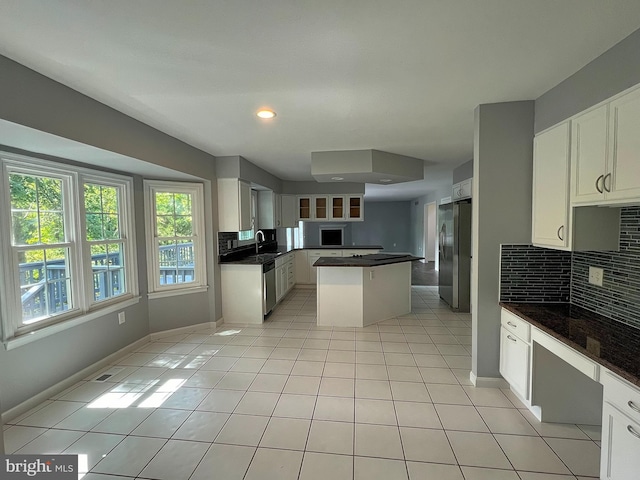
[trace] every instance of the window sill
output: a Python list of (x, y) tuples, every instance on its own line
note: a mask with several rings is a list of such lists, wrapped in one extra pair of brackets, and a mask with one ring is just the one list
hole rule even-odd
[(64, 321), (47, 326), (37, 330), (14, 337), (9, 339), (4, 342), (5, 349), (8, 351), (44, 338), (71, 328), (88, 322), (123, 309), (139, 303), (141, 297), (137, 296), (119, 302), (110, 304), (109, 306), (88, 312)]
[(184, 295), (206, 292), (209, 288), (207, 284), (203, 286), (193, 287), (187, 288), (175, 289), (163, 291), (152, 292), (148, 294), (148, 299), (156, 299)]

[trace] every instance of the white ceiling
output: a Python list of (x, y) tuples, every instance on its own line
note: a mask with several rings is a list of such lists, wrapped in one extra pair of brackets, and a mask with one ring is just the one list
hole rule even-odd
[[(426, 160), (426, 181), (367, 189), (367, 197), (408, 199), (423, 195), (443, 179), (443, 173), (473, 157), (473, 110), (477, 104), (536, 98), (640, 27), (640, 1), (634, 0), (296, 0), (104, 0), (2, 0), (0, 6), (0, 53), (146, 123), (214, 155), (241, 155), (282, 179), (311, 180), (311, 151), (362, 149), (377, 149)], [(260, 121), (253, 113), (262, 106), (272, 107), (279, 115), (272, 121)]]

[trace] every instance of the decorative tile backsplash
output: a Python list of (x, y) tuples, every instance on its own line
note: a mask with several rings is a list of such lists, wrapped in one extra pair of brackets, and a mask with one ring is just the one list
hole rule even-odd
[[(238, 238), (238, 232), (218, 232), (218, 255), (224, 255), (233, 251), (233, 247), (234, 241), (237, 242)], [(231, 242), (231, 244), (228, 243)]]
[[(616, 252), (566, 252), (534, 247), (530, 245), (501, 245), (501, 279), (500, 300), (506, 302), (569, 302), (586, 309), (640, 329), (640, 206), (621, 208), (620, 250)], [(588, 284), (588, 272), (589, 266), (603, 268), (603, 287)]]
[[(218, 232), (218, 255), (222, 256), (246, 250), (255, 250), (255, 244), (242, 246), (238, 246), (238, 239), (239, 237), (238, 232)], [(276, 229), (262, 229), (264, 236), (264, 242), (268, 243), (271, 248), (276, 241)], [(263, 245), (261, 242), (261, 249)]]
[[(616, 252), (575, 252), (572, 258), (571, 303), (621, 322), (640, 328), (640, 206), (621, 208), (620, 250)], [(598, 267), (604, 270), (602, 288), (588, 283), (588, 266)]]
[(571, 268), (571, 253), (557, 250), (535, 247), (531, 245), (501, 245), (500, 288), (500, 301), (507, 302), (527, 303), (552, 302), (569, 302), (570, 296)]

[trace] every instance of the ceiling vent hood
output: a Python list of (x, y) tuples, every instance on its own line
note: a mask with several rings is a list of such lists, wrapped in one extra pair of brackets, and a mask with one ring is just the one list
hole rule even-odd
[(381, 184), (393, 184), (414, 181), (423, 179), (424, 171), (424, 160), (377, 150), (363, 150), (332, 151), (312, 152), (311, 165), (312, 176), (319, 182), (351, 182)]

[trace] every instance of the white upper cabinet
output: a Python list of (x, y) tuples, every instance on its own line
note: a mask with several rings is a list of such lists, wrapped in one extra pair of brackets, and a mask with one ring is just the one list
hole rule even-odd
[(534, 140), (533, 189), (532, 240), (533, 245), (565, 248), (569, 245), (568, 238), (571, 232), (568, 225), (569, 209), (569, 157), (570, 133), (569, 122), (564, 122), (536, 136)]
[(236, 232), (252, 229), (251, 200), (251, 184), (235, 178), (222, 178), (217, 180), (218, 188), (218, 205), (219, 231), (226, 232)]
[(331, 219), (336, 220), (345, 220), (346, 216), (345, 201), (345, 196), (330, 196), (331, 215)]
[(454, 185), (452, 191), (452, 198), (454, 201), (469, 198), (471, 198), (472, 194), (472, 178), (468, 178), (470, 179), (465, 180)]
[(612, 134), (609, 149), (610, 167), (604, 182), (604, 186), (607, 200), (622, 200), (633, 199), (640, 202), (640, 88), (613, 101), (610, 105), (610, 118), (609, 129)]
[(348, 211), (348, 220), (355, 221), (364, 220), (364, 214), (363, 195), (351, 195), (346, 197), (347, 201)]
[(312, 196), (297, 196), (297, 206), (296, 210), (297, 214), (297, 220), (313, 220)]
[(296, 197), (293, 195), (281, 195), (281, 227), (288, 228), (293, 228), (297, 226), (296, 211)]
[(280, 195), (268, 190), (257, 191), (258, 201), (258, 229), (272, 229), (281, 227), (281, 204)]
[(316, 220), (329, 220), (329, 198), (326, 196), (314, 196), (313, 199), (314, 210), (313, 213), (313, 218)]
[(631, 202), (640, 202), (640, 119), (640, 89), (636, 89), (605, 104), (577, 116), (572, 122), (571, 179), (571, 204), (593, 205), (598, 204), (611, 204)]
[(608, 115), (609, 109), (608, 105), (602, 105), (575, 118), (572, 122), (572, 132), (571, 167), (572, 171), (571, 198), (572, 203), (596, 203), (604, 199), (604, 178), (606, 174), (608, 149)]

